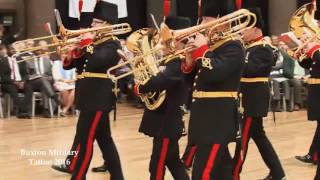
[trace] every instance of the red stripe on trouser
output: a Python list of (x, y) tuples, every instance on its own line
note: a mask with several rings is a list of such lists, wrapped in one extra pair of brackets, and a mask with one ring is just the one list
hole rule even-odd
[(317, 162), (318, 158), (318, 156), (317, 151), (315, 152), (314, 153), (312, 157), (313, 161), (316, 162)]
[(196, 148), (196, 146), (192, 146), (188, 155), (185, 161), (185, 166), (189, 168), (191, 164), (193, 158), (196, 151), (197, 146)]
[[(69, 171), (73, 172), (72, 171), (74, 170), (76, 162), (77, 162), (78, 158), (78, 157), (76, 154), (71, 161), (71, 163), (69, 167)], [(76, 149), (77, 155), (79, 152), (80, 148), (80, 144), (78, 144)]]
[(216, 158), (218, 151), (220, 147), (220, 144), (214, 144), (212, 147), (206, 166), (203, 172), (202, 179), (203, 180), (210, 180), (210, 176), (212, 169), (214, 166), (214, 162)]
[[(252, 119), (251, 117), (247, 117), (246, 120), (243, 132), (242, 133), (242, 151), (240, 151), (239, 159), (238, 160), (235, 168), (234, 175), (234, 180), (239, 180), (239, 177), (240, 169), (242, 165), (244, 160), (242, 159), (241, 152), (247, 153), (246, 152), (246, 150), (248, 141), (250, 126), (251, 128)], [(243, 159), (245, 155), (246, 154), (243, 154)]]
[(85, 171), (89, 161), (92, 154), (92, 149), (95, 133), (96, 128), (102, 115), (102, 111), (97, 111), (93, 122), (90, 128), (88, 139), (86, 147), (86, 151), (83, 162), (82, 163), (79, 171), (76, 177), (76, 180), (81, 180), (82, 177)]
[(165, 173), (163, 173), (165, 162), (166, 157), (169, 143), (169, 139), (168, 138), (164, 138), (163, 140), (162, 149), (161, 147), (160, 157), (158, 163), (157, 169), (156, 180), (162, 180), (163, 178), (163, 174)]

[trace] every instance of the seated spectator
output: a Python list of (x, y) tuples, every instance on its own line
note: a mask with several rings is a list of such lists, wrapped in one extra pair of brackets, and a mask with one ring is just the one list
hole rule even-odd
[[(19, 67), (17, 63), (15, 58), (11, 57), (8, 56), (7, 48), (3, 45), (0, 45), (0, 69), (1, 89), (2, 91), (9, 94), (12, 98), (14, 103), (15, 111), (14, 113), (16, 114), (18, 118), (31, 118), (31, 113), (30, 109), (31, 105), (32, 89), (27, 85), (25, 81), (23, 81), (20, 74)], [(18, 96), (18, 92), (23, 93), (24, 97), (22, 101), (19, 101)]]
[(303, 84), (304, 78), (306, 74), (305, 75), (305, 70), (301, 67), (296, 59), (292, 59), (286, 52), (287, 52), (288, 48), (283, 42), (279, 42), (279, 46), (284, 56), (284, 76), (289, 79), (288, 80), (288, 85), (285, 86), (288, 86), (293, 87), (293, 99), (290, 99), (290, 103), (292, 100), (294, 104), (293, 111), (298, 111), (302, 105), (302, 93), (301, 95)]
[(69, 70), (65, 70), (63, 69), (63, 65), (61, 60), (54, 60), (53, 63), (52, 72), (54, 81), (55, 81), (54, 85), (57, 90), (59, 91), (63, 106), (63, 107), (62, 111), (60, 115), (64, 117), (68, 112), (73, 105), (74, 104), (75, 86), (76, 74), (75, 69)]
[[(43, 113), (44, 117), (50, 117), (49, 110), (49, 98), (52, 98), (55, 102), (56, 104), (60, 104), (60, 102), (58, 96), (55, 92), (53, 85), (52, 70), (52, 66), (51, 61), (49, 56), (45, 54), (42, 54), (40, 58), (35, 57), (35, 55), (31, 53), (23, 53), (17, 57), (17, 61), (27, 58), (29, 59), (32, 58), (32, 60), (24, 61), (26, 62), (19, 63), (22, 77), (22, 79), (25, 79), (27, 84), (33, 89), (33, 92), (41, 92), (43, 99), (44, 110)], [(27, 48), (29, 48), (33, 47), (34, 43), (33, 41), (29, 41), (25, 44), (27, 44)], [(20, 45), (21, 48), (24, 45)]]
[[(281, 98), (280, 87), (282, 87), (285, 98), (286, 101), (289, 102), (290, 98), (290, 87), (288, 81), (289, 80), (285, 77), (284, 76), (283, 72), (284, 64), (284, 56), (285, 54), (283, 52), (279, 51), (278, 58), (276, 62), (275, 66), (272, 67), (272, 70), (270, 74), (272, 86), (273, 98), (275, 106), (274, 109), (276, 111), (281, 111)], [(288, 106), (289, 103), (287, 103)]]

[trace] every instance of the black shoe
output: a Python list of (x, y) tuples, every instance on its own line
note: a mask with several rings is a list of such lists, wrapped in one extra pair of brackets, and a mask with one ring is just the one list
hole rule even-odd
[(19, 119), (31, 119), (31, 115), (27, 114), (18, 114), (17, 117)]
[(311, 163), (315, 164), (317, 163), (313, 160), (311, 155), (307, 154), (308, 155), (300, 156), (295, 156), (296, 159), (302, 162), (307, 163)]
[(108, 168), (107, 165), (104, 164), (102, 165), (101, 166), (92, 168), (92, 172), (108, 172)]
[(273, 178), (271, 174), (268, 174), (268, 176), (260, 180), (286, 180), (286, 177), (278, 178)]
[(50, 114), (49, 110), (44, 110), (42, 116), (43, 114), (43, 118), (52, 118), (51, 114)]
[(73, 173), (69, 170), (68, 166), (64, 165), (66, 164), (61, 164), (59, 165), (52, 165), (51, 168), (60, 172), (71, 174)]
[(272, 175), (270, 174), (268, 174), (267, 177), (266, 177), (262, 179), (259, 180), (273, 180)]

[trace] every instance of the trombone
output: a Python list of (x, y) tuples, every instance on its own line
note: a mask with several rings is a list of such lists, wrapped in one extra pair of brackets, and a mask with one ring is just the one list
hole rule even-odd
[(80, 36), (86, 33), (96, 33), (97, 35), (95, 40), (98, 40), (103, 38), (107, 36), (119, 35), (128, 33), (132, 31), (131, 27), (128, 23), (124, 23), (112, 25), (107, 24), (103, 26), (78, 30), (70, 30), (65, 28), (62, 23), (59, 11), (55, 9), (55, 13), (59, 29), (59, 33), (55, 35), (52, 32), (51, 26), (47, 22), (47, 28), (51, 35), (32, 39), (28, 39), (21, 41), (16, 42), (16, 46), (19, 43), (24, 43), (29, 41), (42, 40), (49, 40), (49, 44), (42, 46), (37, 46), (28, 48), (20, 49), (15, 49), (17, 52), (17, 54), (32, 52), (46, 48), (56, 48), (58, 49), (65, 46), (73, 44), (77, 44), (81, 41)]
[[(137, 46), (139, 42), (132, 41), (129, 35), (128, 44), (128, 48), (131, 52), (136, 53), (142, 53), (131, 60), (125, 57), (124, 53), (119, 53), (126, 61), (113, 67), (109, 69), (108, 74), (111, 78), (115, 81), (137, 72), (142, 73), (148, 69), (150, 65), (158, 64), (166, 61), (174, 57), (178, 56), (182, 57), (188, 52), (192, 51), (195, 48), (187, 45), (181, 49), (177, 48), (175, 44), (178, 43), (183, 42), (194, 36), (198, 33), (203, 33), (209, 38), (209, 42), (213, 44), (219, 39), (230, 37), (237, 35), (246, 30), (254, 27), (257, 20), (255, 14), (246, 9), (241, 9), (239, 10), (209, 22), (181, 30), (171, 30), (163, 23), (160, 30), (156, 36), (154, 36), (152, 40), (155, 40), (155, 37), (159, 38), (157, 43), (149, 52), (144, 52), (141, 48)], [(168, 50), (169, 54), (159, 59), (155, 59), (154, 62), (137, 66), (132, 65), (149, 56), (153, 56), (163, 50)], [(131, 71), (121, 75), (112, 75), (111, 71), (123, 68), (128, 65), (132, 66), (131, 67)], [(218, 31), (219, 28), (223, 29), (222, 28), (226, 26), (230, 28), (226, 28), (222, 31)]]
[[(35, 56), (22, 57), (22, 60), (17, 61), (17, 63), (20, 63), (32, 60), (34, 60), (43, 56), (44, 55), (50, 55), (56, 53), (56, 51), (49, 51), (51, 52), (46, 52), (42, 54)], [(14, 56), (12, 57), (16, 57), (18, 56)]]

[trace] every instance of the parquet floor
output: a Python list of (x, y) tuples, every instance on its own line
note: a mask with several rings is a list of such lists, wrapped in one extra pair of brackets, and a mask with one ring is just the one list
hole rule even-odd
[[(24, 120), (12, 118), (8, 119), (0, 119), (0, 180), (24, 180), (28, 179), (39, 180), (62, 180), (69, 179), (69, 176), (52, 170), (49, 166), (53, 163), (58, 163), (64, 159), (64, 151), (68, 151), (70, 147), (75, 133), (76, 117), (69, 118), (49, 119), (38, 118), (30, 120)], [(265, 121), (266, 131), (276, 150), (279, 155), (289, 180), (311, 180), (315, 174), (316, 166), (303, 164), (294, 159), (294, 155), (301, 155), (306, 153), (311, 142), (316, 125), (314, 122), (306, 121), (306, 111), (300, 111), (291, 113), (277, 113), (277, 123), (275, 124), (270, 115)], [(134, 108), (129, 105), (121, 104), (118, 111), (118, 118), (116, 122), (112, 122), (112, 129), (114, 138), (120, 154), (125, 178), (129, 180), (147, 180), (149, 176), (148, 169), (148, 163), (151, 151), (151, 139), (137, 132), (143, 110)], [(242, 176), (242, 180), (255, 180), (264, 177), (268, 172), (256, 148), (254, 143), (250, 142), (249, 152)], [(95, 145), (93, 159), (90, 167), (102, 164), (102, 156), (96, 143)], [(107, 174), (95, 174), (89, 171), (86, 179), (93, 180), (109, 179)], [(186, 145), (186, 136), (180, 141), (181, 153)], [(168, 171), (166, 175), (166, 180), (172, 179)], [(54, 151), (62, 154), (53, 154)], [(37, 154), (29, 154), (32, 152), (37, 152)]]

